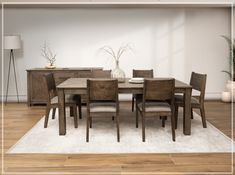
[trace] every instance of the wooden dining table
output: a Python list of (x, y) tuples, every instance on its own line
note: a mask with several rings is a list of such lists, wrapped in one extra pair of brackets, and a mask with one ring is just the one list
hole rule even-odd
[[(66, 124), (65, 105), (65, 94), (87, 94), (87, 79), (89, 78), (69, 78), (57, 86), (58, 99), (59, 105), (59, 135), (66, 135)], [(175, 93), (183, 93), (184, 95), (184, 117), (185, 115), (183, 122), (183, 133), (186, 135), (191, 135), (191, 101), (192, 87), (188, 84), (178, 80), (175, 80)], [(143, 92), (143, 84), (139, 83), (140, 84), (131, 83), (129, 82), (130, 78), (126, 78), (124, 82), (118, 84), (118, 90), (120, 94), (142, 94)], [(156, 78), (159, 79), (165, 79), (163, 78)]]

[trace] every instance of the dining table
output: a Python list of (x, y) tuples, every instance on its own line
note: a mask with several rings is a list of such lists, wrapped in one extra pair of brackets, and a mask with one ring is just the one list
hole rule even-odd
[[(70, 94), (87, 94), (87, 79), (89, 78), (70, 78), (55, 87), (57, 87), (58, 100), (59, 106), (59, 135), (66, 135), (66, 130), (65, 99), (65, 95)], [(191, 135), (191, 102), (192, 86), (179, 80), (175, 80), (175, 93), (182, 93), (184, 97), (184, 108), (183, 131), (184, 135)], [(122, 82), (118, 83), (118, 93), (121, 94), (142, 94), (143, 92), (143, 83), (133, 83), (129, 82), (130, 78), (126, 78), (124, 82)], [(155, 78), (158, 79), (165, 79), (163, 78)]]

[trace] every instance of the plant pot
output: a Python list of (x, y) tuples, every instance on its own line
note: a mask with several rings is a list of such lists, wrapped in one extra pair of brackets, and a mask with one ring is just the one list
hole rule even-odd
[(231, 93), (229, 92), (223, 91), (225, 92), (222, 92), (221, 96), (221, 100), (224, 102), (231, 102)]
[(235, 99), (235, 81), (228, 80), (227, 85), (226, 83), (226, 87), (228, 91), (229, 92), (230, 92), (231, 99), (232, 97), (234, 101)]

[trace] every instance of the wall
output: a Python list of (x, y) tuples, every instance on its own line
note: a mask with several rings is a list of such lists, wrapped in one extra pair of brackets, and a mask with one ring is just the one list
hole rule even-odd
[[(120, 61), (120, 65), (129, 78), (132, 74), (132, 69), (146, 69), (153, 68), (156, 76), (164, 77), (171, 76), (184, 81), (188, 82), (190, 77), (191, 71), (196, 71), (208, 74), (207, 97), (218, 99), (228, 77), (220, 71), (228, 67), (228, 63), (226, 59), (228, 55), (228, 48), (225, 41), (219, 35), (230, 35), (230, 8), (154, 8), (142, 9), (117, 8), (113, 9), (109, 8), (92, 8), (88, 9), (70, 8), (19, 8), (17, 9), (5, 9), (4, 18), (4, 26), (5, 34), (20, 34), (22, 39), (23, 49), (15, 51), (16, 62), (19, 90), (22, 100), (26, 99), (27, 88), (26, 69), (37, 67), (44, 67), (48, 62), (41, 56), (40, 49), (45, 40), (49, 43), (51, 48), (57, 55), (56, 66), (61, 67), (100, 66), (106, 69), (112, 69), (114, 65), (112, 60), (98, 49), (105, 45), (109, 45), (117, 49), (121, 44), (130, 43), (133, 48), (133, 52), (128, 52), (124, 54)], [(6, 77), (9, 53), (5, 51), (4, 64), (4, 85), (6, 88)], [(12, 78), (9, 94), (11, 100), (15, 100), (15, 90), (13, 76)]]

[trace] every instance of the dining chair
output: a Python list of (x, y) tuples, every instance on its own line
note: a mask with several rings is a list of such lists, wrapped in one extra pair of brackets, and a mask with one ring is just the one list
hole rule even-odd
[[(152, 78), (154, 77), (153, 73), (153, 69), (147, 70), (137, 70), (133, 69), (133, 78), (139, 77), (140, 78)], [(132, 113), (134, 110), (135, 102), (137, 95), (138, 94), (133, 94), (132, 99)], [(138, 95), (138, 97), (141, 97), (141, 95)]]
[[(204, 100), (205, 96), (206, 82), (207, 76), (206, 74), (202, 74), (193, 72), (191, 74), (190, 84), (192, 87), (192, 89), (199, 91), (200, 94), (196, 96), (192, 96), (191, 99), (191, 118), (193, 118), (193, 108), (197, 108), (200, 109), (201, 116), (202, 120), (203, 128), (207, 128), (205, 113)], [(180, 107), (184, 107), (184, 96), (182, 95), (175, 95), (175, 120), (176, 120), (175, 124), (175, 128), (177, 128), (178, 114), (178, 108)]]
[(137, 117), (139, 112), (141, 114), (142, 122), (142, 141), (145, 142), (145, 118), (148, 117), (154, 117), (156, 116), (164, 118), (169, 116), (171, 119), (172, 139), (174, 142), (175, 140), (175, 128), (174, 107), (174, 97), (175, 79), (144, 79), (144, 83), (143, 94), (142, 102), (138, 103), (137, 107), (137, 111), (136, 113)]
[(111, 78), (111, 70), (92, 70), (91, 74), (91, 78)]
[(87, 116), (86, 137), (86, 141), (89, 142), (89, 129), (91, 126), (92, 118), (95, 117), (100, 116), (114, 116), (116, 119), (117, 135), (117, 139), (118, 143), (120, 141), (119, 124), (119, 110), (118, 89), (118, 80), (114, 79), (88, 79), (87, 82), (87, 93), (88, 97), (87, 102)]
[[(133, 69), (133, 78), (138, 78), (136, 77), (143, 78), (153, 78), (154, 76), (153, 69), (147, 70), (137, 70)], [(139, 100), (140, 102), (142, 99), (142, 94), (133, 94), (132, 97), (132, 113), (134, 110), (134, 106), (136, 106)], [(136, 118), (136, 128), (138, 128), (138, 118)]]
[[(55, 117), (56, 108), (59, 106), (57, 93), (56, 86), (53, 73), (51, 73), (44, 75), (44, 76), (47, 88), (48, 94), (47, 101), (46, 112), (44, 124), (44, 128), (47, 128), (49, 116), (50, 110), (53, 109), (52, 114), (52, 119), (56, 118)], [(74, 101), (72, 96), (70, 95), (66, 95), (65, 98), (65, 106), (67, 107), (71, 107), (70, 110), (72, 109), (73, 110), (74, 120), (74, 125), (76, 129), (78, 126), (77, 116), (76, 101)]]

